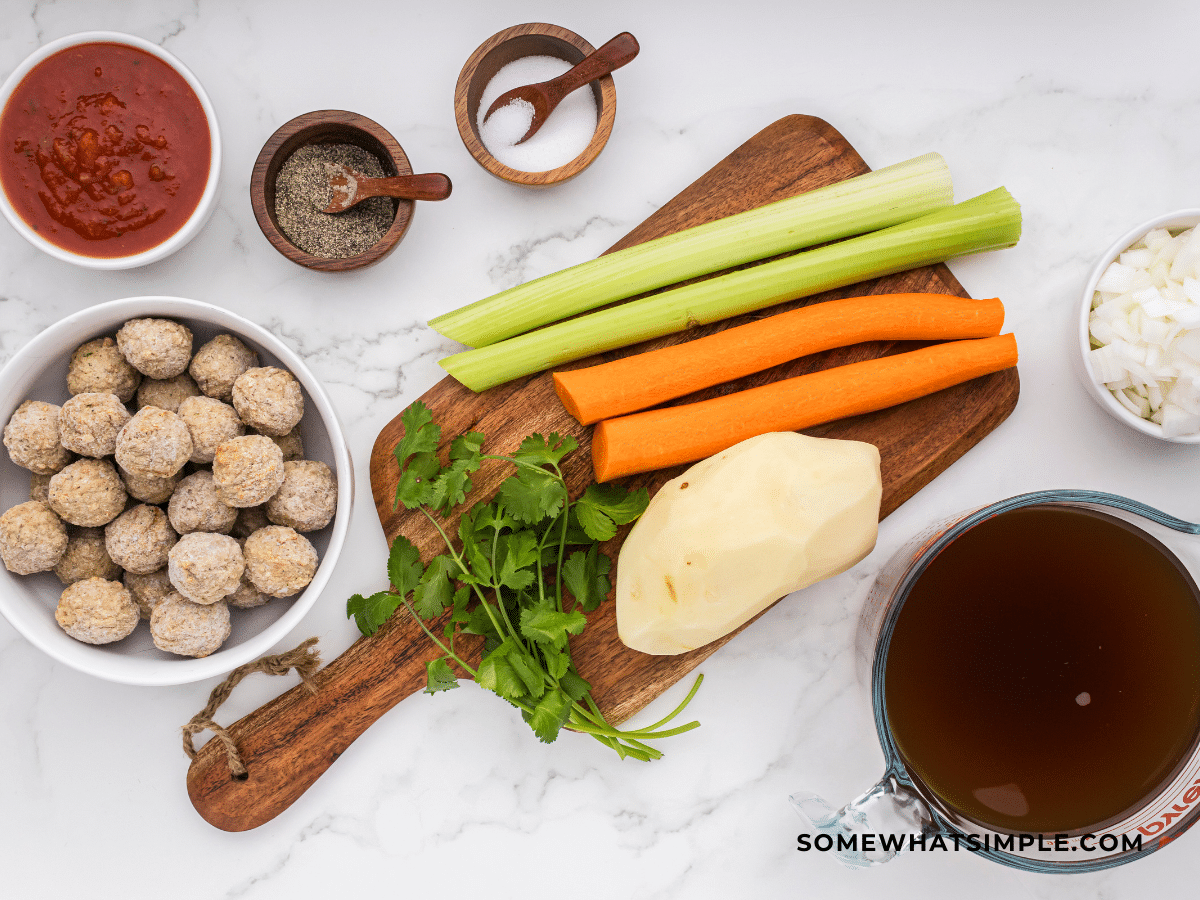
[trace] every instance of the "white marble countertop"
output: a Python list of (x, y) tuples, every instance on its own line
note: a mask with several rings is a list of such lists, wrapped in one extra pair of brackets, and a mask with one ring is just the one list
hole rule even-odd
[[(1200, 103), (1194, 65), (1200, 7), (1186, 0), (1081, 4), (858, 0), (820, 6), (764, 0), (660, 5), (619, 0), (604, 4), (446, 0), (441, 3), (176, 0), (6, 1), (0, 33), (0, 74), (45, 41), (76, 31), (113, 28), (163, 43), (198, 74), (219, 111), (226, 162), (218, 209), (203, 234), (175, 256), (139, 271), (95, 274), (51, 260), (0, 227), (0, 363), (51, 322), (95, 302), (140, 294), (172, 294), (221, 304), (264, 325), (297, 350), (326, 385), (347, 429), (361, 484), (346, 550), (325, 595), (280, 651), (313, 634), (330, 660), (356, 638), (343, 599), (384, 585), (385, 548), (366, 487), (368, 450), (381, 427), (440, 377), (436, 361), (453, 346), (423, 325), (428, 317), (522, 280), (595, 256), (758, 130), (785, 114), (806, 112), (829, 120), (874, 168), (937, 149), (949, 160), (960, 199), (1005, 184), (1024, 206), (1024, 234), (1018, 248), (950, 265), (972, 295), (1002, 297), (1021, 346), (1022, 397), (1011, 418), (882, 524), (877, 550), (851, 572), (789, 598), (704, 664), (705, 685), (691, 708), (704, 727), (669, 742), (659, 763), (627, 763), (580, 736), (541, 746), (509, 707), (475, 688), (407, 700), (377, 724), (292, 809), (252, 833), (223, 834), (199, 819), (188, 802), (179, 732), (217, 680), (169, 689), (112, 685), (54, 664), (0, 620), (0, 859), (7, 897), (269, 898), (412, 893), (653, 897), (800, 896), (1131, 898), (1193, 889), (1194, 835), (1141, 862), (1103, 873), (1072, 877), (1023, 874), (962, 853), (911, 854), (880, 869), (850, 873), (827, 857), (795, 851), (799, 823), (785, 797), (805, 787), (842, 803), (878, 779), (882, 764), (865, 694), (853, 677), (851, 643), (857, 614), (879, 565), (914, 532), (944, 514), (1037, 488), (1086, 487), (1130, 495), (1185, 518), (1200, 519), (1197, 450), (1156, 444), (1118, 425), (1089, 400), (1070, 367), (1072, 321), (1088, 269), (1105, 246), (1134, 223), (1171, 209), (1200, 205)], [(417, 169), (446, 171), (456, 186), (449, 202), (423, 205), (399, 251), (373, 269), (337, 277), (304, 271), (277, 254), (257, 230), (247, 197), (252, 162), (265, 138), (291, 116), (329, 106), (372, 116), (398, 137)], [(616, 129), (599, 162), (569, 185), (530, 193), (491, 178), (464, 151), (455, 128), (451, 97), (462, 61), (494, 31), (524, 21), (554, 21), (599, 44), (623, 29), (640, 38), (642, 55), (619, 75)], [(261, 676), (244, 683), (220, 715), (230, 722), (293, 683)], [(670, 709), (676, 690), (650, 711)]]

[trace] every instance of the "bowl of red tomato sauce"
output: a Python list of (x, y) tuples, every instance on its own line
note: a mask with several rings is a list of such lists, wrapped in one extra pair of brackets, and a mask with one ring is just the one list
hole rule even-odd
[(196, 76), (173, 55), (145, 39), (121, 33), (97, 31), (71, 35), (46, 44), (21, 63), (0, 88), (0, 210), (17, 232), (39, 249), (60, 260), (95, 269), (127, 269), (155, 262), (183, 247), (202, 229), (214, 209), (221, 162), (219, 130), (214, 108)]

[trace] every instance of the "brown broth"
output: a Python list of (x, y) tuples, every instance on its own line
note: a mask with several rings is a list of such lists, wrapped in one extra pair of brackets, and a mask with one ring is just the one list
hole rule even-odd
[(921, 574), (897, 617), (886, 660), (884, 691), (890, 730), (909, 772), (953, 810), (978, 823), (1004, 831), (1058, 833), (1092, 830), (1118, 821), (1176, 773), (1200, 736), (1200, 607), (1194, 582), (1172, 555), (1152, 538), (1116, 518), (1080, 509), (1033, 506), (992, 517), (955, 539)]

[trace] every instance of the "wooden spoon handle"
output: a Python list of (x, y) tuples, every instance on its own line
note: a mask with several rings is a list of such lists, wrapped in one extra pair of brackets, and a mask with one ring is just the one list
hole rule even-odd
[(248, 769), (245, 779), (234, 780), (221, 741), (209, 740), (194, 759), (187, 775), (187, 792), (195, 808), (207, 822), (224, 831), (244, 831), (265, 823), (290, 806), (375, 720), (404, 698), (425, 687), (425, 663), (440, 652), (402, 609), (371, 637), (362, 638), (314, 677), (319, 689), (314, 694), (300, 684), (235, 723), (228, 729)]
[(366, 178), (358, 180), (357, 195), (361, 198), (382, 196), (425, 201), (436, 201), (446, 199), (452, 191), (451, 181), (446, 175), (438, 173), (428, 173), (384, 178)]
[(580, 87), (594, 80), (610, 73), (632, 61), (638, 54), (640, 47), (635, 37), (624, 31), (591, 53), (575, 66), (561, 75), (545, 83), (545, 87), (551, 98), (553, 104)]

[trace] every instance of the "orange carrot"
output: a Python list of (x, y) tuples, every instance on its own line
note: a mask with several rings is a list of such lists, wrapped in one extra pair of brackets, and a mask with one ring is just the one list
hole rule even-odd
[(712, 385), (723, 383), (809, 354), (871, 340), (941, 340), (998, 336), (1004, 317), (1003, 305), (997, 298), (980, 300), (942, 294), (912, 293), (845, 298), (810, 305), (700, 338), (591, 367), (553, 373), (555, 389), (568, 412), (584, 425), (654, 406)]
[(1017, 345), (1012, 334), (981, 339), (948, 342), (913, 351), (819, 371), (701, 402), (659, 409), (601, 421), (595, 428), (591, 443), (596, 482), (700, 460), (756, 435), (777, 431), (793, 431), (895, 405), (1017, 364)]

